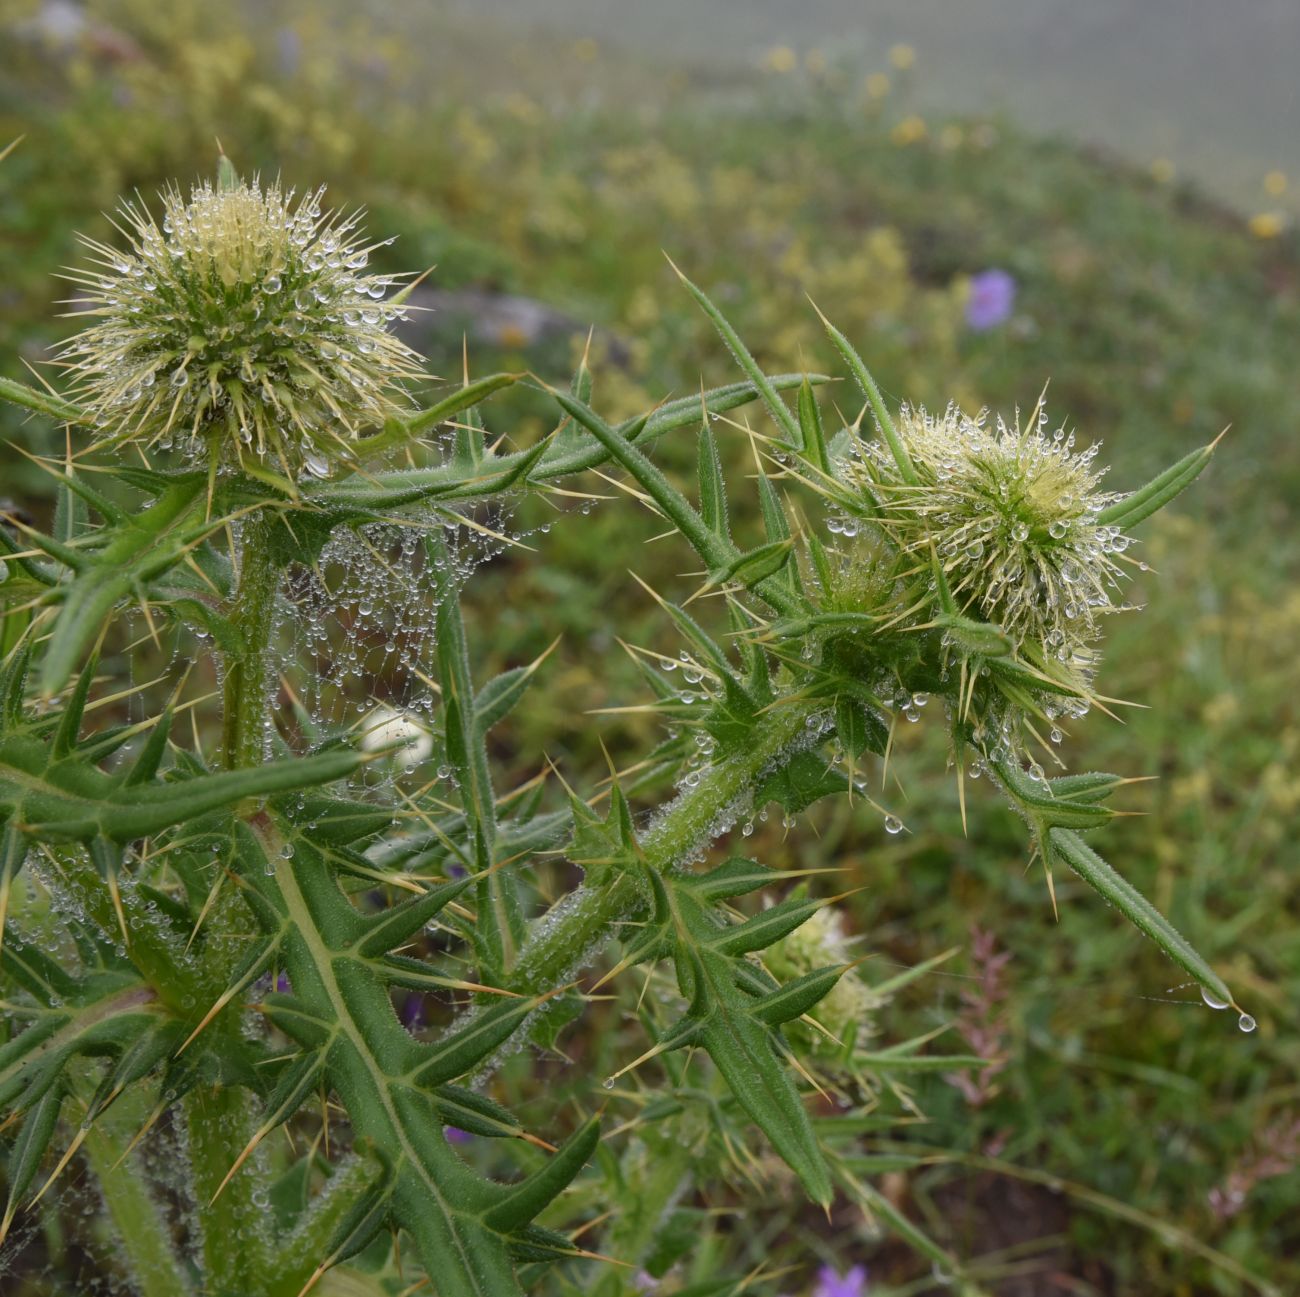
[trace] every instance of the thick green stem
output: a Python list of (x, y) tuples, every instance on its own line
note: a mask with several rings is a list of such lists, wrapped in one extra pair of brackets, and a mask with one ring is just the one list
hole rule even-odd
[[(808, 718), (825, 706), (824, 700), (788, 699), (771, 709), (755, 728), (748, 748), (707, 771), (696, 785), (671, 804), (640, 839), (640, 846), (648, 865), (661, 871), (673, 867), (715, 836), (717, 819), (751, 791), (760, 776), (806, 735)], [(521, 953), (511, 981), (512, 989), (534, 996), (553, 989), (580, 966), (591, 959), (612, 933), (613, 925), (640, 904), (644, 894), (637, 877), (624, 873), (604, 887), (587, 887), (560, 902), (550, 916), (541, 922)]]
[(141, 1297), (185, 1297), (193, 1291), (186, 1271), (176, 1255), (172, 1231), (133, 1156), (118, 1164), (129, 1139), (148, 1114), (143, 1091), (133, 1088), (122, 1095), (115, 1105), (90, 1128), (83, 1147), (92, 1171), (99, 1181), (107, 1213), (122, 1243), (134, 1291)]
[(264, 513), (254, 516), (246, 526), (242, 550), (239, 582), (230, 619), (238, 641), (238, 650), (226, 654), (223, 693), (222, 759), (226, 768), (232, 769), (261, 764), (264, 754), (264, 731), (268, 684), (268, 647), (273, 626), (275, 602), (283, 568), (274, 530), (277, 525), (275, 518)]
[(251, 1160), (221, 1188), (226, 1176), (254, 1131), (249, 1093), (233, 1086), (199, 1086), (185, 1096), (192, 1180), (190, 1187), (202, 1218), (202, 1255), (206, 1297), (246, 1297), (264, 1291), (263, 1274), (267, 1266), (265, 1228), (270, 1208), (257, 1200), (266, 1189)]
[[(210, 1297), (240, 1297), (263, 1290), (263, 1274), (267, 1261), (262, 1232), (267, 1209), (256, 1200), (266, 1190), (254, 1164), (246, 1165), (223, 1185), (253, 1132), (250, 1095), (237, 1087), (218, 1085), (193, 1089), (184, 1099), (190, 1147), (194, 1194), (203, 1216), (203, 1268)], [(274, 528), (280, 525), (274, 515), (264, 510), (250, 518), (244, 530), (239, 580), (230, 617), (238, 646), (225, 654), (223, 688), (222, 763), (229, 770), (262, 764), (268, 695), (268, 649), (274, 622), (274, 609), (284, 565)], [(227, 942), (213, 942), (206, 961), (218, 975), (228, 970), (230, 955)]]

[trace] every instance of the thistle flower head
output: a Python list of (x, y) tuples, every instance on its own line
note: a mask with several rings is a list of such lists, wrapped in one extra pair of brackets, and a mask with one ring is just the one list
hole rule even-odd
[(88, 239), (94, 266), (73, 279), (87, 292), (82, 312), (96, 321), (69, 342), (59, 356), (75, 373), (76, 395), (90, 408), (103, 440), (179, 449), (192, 458), (226, 467), (264, 467), (296, 479), (303, 470), (325, 476), (333, 463), (349, 457), (349, 442), (402, 409), (400, 383), (419, 374), (416, 354), (388, 331), (401, 303), (384, 300), (393, 278), (363, 273), (371, 250), (358, 231), (359, 216), (321, 211), (322, 189), (296, 198), (275, 184), (239, 183), (227, 169), (220, 183), (196, 185), (187, 200), (174, 186), (163, 192), (161, 228), (142, 204), (124, 203), (120, 227), (130, 246), (123, 252)]
[(1076, 453), (1073, 434), (1047, 431), (1041, 402), (1027, 426), (968, 416), (951, 406), (940, 416), (904, 406), (897, 421), (897, 433), (910, 458), (916, 481), (909, 481), (886, 446), (872, 442), (861, 462), (885, 526), (901, 550), (927, 566), (936, 554), (955, 601), (968, 614), (998, 625), (1019, 647), (1031, 643), (1046, 655), (1084, 667), (1094, 656), (1086, 646), (1099, 635), (1099, 617), (1118, 609), (1115, 600), (1124, 573), (1117, 559), (1131, 543), (1119, 528), (1102, 524), (1097, 517), (1117, 496), (1099, 489), (1104, 471), (1093, 468), (1097, 446)]
[[(853, 939), (845, 932), (843, 914), (828, 905), (817, 911), (798, 928), (766, 951), (763, 959), (771, 971), (783, 980), (793, 979), (831, 965), (852, 963), (855, 957)], [(848, 969), (831, 991), (810, 1010), (811, 1016), (828, 1030), (834, 1039), (829, 1041), (818, 1033), (810, 1037), (813, 1048), (835, 1050), (850, 1034), (861, 1040), (874, 1033), (873, 1015), (884, 1003), (860, 977), (855, 969)]]

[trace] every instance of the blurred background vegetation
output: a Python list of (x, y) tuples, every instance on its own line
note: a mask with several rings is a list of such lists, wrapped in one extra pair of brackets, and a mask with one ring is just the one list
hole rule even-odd
[[(1103, 439), (1120, 488), (1230, 427), (1213, 467), (1171, 513), (1146, 526), (1133, 601), (1149, 605), (1111, 630), (1107, 692), (1143, 704), (1115, 724), (1096, 714), (1067, 744), (1069, 763), (1160, 780), (1134, 789), (1107, 853), (1216, 964), (1260, 1023), (1252, 1036), (1210, 1011), (1139, 936), (1070, 882), (1058, 881), (1059, 923), (1011, 812), (975, 795), (966, 838), (936, 726), (917, 725), (896, 759), (910, 834), (887, 839), (862, 806), (829, 808), (787, 843), (777, 822), (762, 823), (745, 848), (772, 864), (847, 867), (852, 926), (883, 976), (955, 945), (966, 951), (890, 1009), (902, 1031), (956, 1024), (991, 1039), (1006, 1068), (975, 1089), (927, 1080), (913, 1142), (968, 1153), (968, 1161), (885, 1178), (890, 1198), (965, 1257), (993, 1256), (988, 1287), (1001, 1294), (1235, 1294), (1252, 1285), (1188, 1244), (1193, 1238), (1289, 1291), (1300, 1291), (1300, 900), (1293, 847), (1300, 829), (1300, 716), (1297, 712), (1300, 261), (1287, 156), (1299, 138), (1293, 71), (1278, 61), (1298, 12), (1284, 0), (1227, 8), (1108, 3), (1071, 22), (1059, 4), (872, 4), (865, 20), (835, 2), (789, 6), (551, 4), (546, 28), (509, 1), (439, 5), (0, 0), (0, 145), (26, 137), (0, 167), (0, 372), (51, 371), (49, 346), (67, 333), (58, 268), (78, 258), (75, 232), (112, 240), (109, 216), (120, 196), (211, 173), (218, 137), (239, 166), (367, 208), (373, 234), (399, 234), (378, 269), (436, 269), (418, 291), (425, 313), (411, 336), (437, 374), (459, 374), (463, 337), (478, 372), (505, 365), (563, 380), (592, 328), (597, 407), (620, 416), (732, 375), (724, 349), (675, 283), (664, 250), (718, 300), (766, 367), (835, 372), (809, 297), (859, 346), (894, 401), (1028, 408), (1049, 379), (1049, 409), (1085, 440)], [(586, 508), (528, 504), (517, 521), (538, 553), (512, 550), (481, 569), (469, 592), (478, 654), (515, 665), (564, 635), (534, 706), (514, 723), (497, 755), (523, 778), (547, 752), (588, 787), (605, 771), (600, 741), (631, 762), (657, 738), (649, 717), (586, 715), (643, 696), (619, 638), (674, 654), (677, 647), (628, 571), (677, 596), (693, 586), (650, 518), (625, 499)], [(806, 1266), (808, 1256), (870, 1265), (874, 1283), (926, 1292), (929, 1272), (899, 1246), (870, 1238), (848, 1211), (828, 1225), (788, 1209), (775, 1229), (736, 1242), (742, 1256)], [(60, 429), (0, 411), (0, 495), (39, 518), (49, 510), (48, 480), (22, 454), (61, 447)], [(542, 405), (522, 395), (492, 407), (495, 428), (526, 444), (548, 426)], [(1229, 81), (1233, 111), (1196, 118), (1188, 104)], [(749, 448), (735, 430), (728, 448), (740, 487)], [(684, 471), (694, 455), (685, 441), (660, 456)], [(567, 1049), (586, 1069), (600, 1047), (577, 1039)]]

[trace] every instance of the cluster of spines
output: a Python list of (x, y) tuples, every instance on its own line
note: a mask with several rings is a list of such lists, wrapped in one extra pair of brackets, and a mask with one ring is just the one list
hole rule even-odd
[(359, 216), (322, 212), (320, 190), (295, 199), (276, 184), (240, 183), (229, 177), (223, 183), (197, 185), (187, 200), (175, 187), (164, 191), (161, 227), (143, 204), (126, 203), (119, 214), (127, 251), (86, 239), (94, 266), (69, 276), (86, 295), (74, 301), (74, 313), (96, 320), (64, 346), (59, 358), (73, 373), (75, 396), (89, 411), (102, 442), (178, 448), (192, 458), (225, 466), (263, 466), (294, 479), (304, 470), (322, 477), (350, 457), (360, 432), (407, 412), (400, 384), (420, 376), (417, 356), (389, 330), (407, 308), (388, 296), (395, 279), (363, 272), (373, 248), (360, 237)]

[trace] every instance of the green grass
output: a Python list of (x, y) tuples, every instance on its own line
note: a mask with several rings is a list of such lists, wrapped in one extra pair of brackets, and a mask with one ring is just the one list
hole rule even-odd
[[(721, 303), (765, 367), (837, 370), (806, 293), (860, 346), (890, 399), (1028, 408), (1049, 379), (1049, 409), (1087, 439), (1104, 438), (1119, 488), (1232, 426), (1212, 466), (1171, 517), (1145, 527), (1135, 599), (1147, 612), (1116, 620), (1103, 687), (1146, 706), (1117, 724), (1095, 713), (1065, 747), (1071, 765), (1160, 780), (1128, 790), (1127, 806), (1144, 813), (1113, 826), (1108, 855), (1216, 963), (1260, 1022), (1253, 1036), (1207, 1010), (1156, 952), (1073, 882), (1057, 880), (1058, 926), (1038, 866), (1026, 873), (1021, 825), (978, 784), (967, 785), (973, 832), (963, 837), (954, 780), (931, 777), (937, 725), (904, 734), (894, 764), (910, 834), (886, 839), (873, 819), (841, 804), (818, 819), (818, 845), (795, 861), (771, 820), (750, 841), (770, 864), (845, 866), (855, 922), (881, 978), (990, 928), (1011, 953), (1008, 1058), (999, 1096), (975, 1111), (936, 1077), (919, 1088), (930, 1121), (915, 1142), (980, 1152), (1096, 1190), (1183, 1230), (1290, 1290), (1300, 1284), (1297, 1174), (1262, 1181), (1228, 1222), (1213, 1217), (1206, 1197), (1270, 1125), (1298, 1110), (1300, 959), (1293, 861), (1300, 797), (1294, 648), (1300, 629), (1294, 502), (1300, 498), (1300, 389), (1295, 372), (1300, 262), (1293, 241), (1262, 242), (1201, 197), (994, 123), (964, 121), (911, 146), (896, 143), (889, 113), (874, 117), (818, 93), (724, 109), (663, 102), (632, 112), (611, 101), (618, 70), (565, 64), (562, 95), (446, 103), (420, 79), (416, 53), (385, 45), (388, 71), (356, 83), (330, 31), (308, 31), (309, 70), (290, 83), (271, 68), (270, 42), (208, 30), (198, 8), (167, 19), (112, 7), (149, 53), (147, 64), (9, 72), (0, 87), (0, 138), (29, 137), (0, 168), (0, 364), (16, 376), (57, 335), (55, 270), (74, 257), (73, 230), (102, 235), (115, 194), (208, 171), (214, 129), (244, 171), (282, 169), (289, 183), (329, 181), (334, 201), (370, 207), (369, 228), (402, 233), (384, 268), (437, 266), (436, 286), (484, 285), (534, 296), (597, 328), (595, 405), (618, 415), (732, 376), (724, 351), (663, 260), (663, 249)], [(557, 762), (599, 771), (602, 738), (616, 759), (636, 759), (655, 732), (645, 717), (594, 719), (587, 710), (641, 700), (639, 683), (608, 634), (666, 650), (672, 643), (629, 569), (678, 597), (696, 587), (683, 551), (648, 542), (660, 526), (622, 501), (579, 517), (571, 500), (537, 544), (546, 561), (516, 551), (480, 572), (470, 629), (506, 663), (527, 661), (562, 633), (538, 706), (503, 730), (499, 757), (535, 769), (540, 735), (566, 734)], [(971, 1254), (1053, 1233), (1046, 1255), (1090, 1293), (1229, 1294), (1248, 1290), (1181, 1244), (1081, 1201), (953, 1166), (910, 1173), (899, 1197), (909, 1215)], [(962, 324), (962, 279), (991, 265), (1010, 269), (1021, 287), (1014, 320), (982, 336)], [(949, 1022), (966, 970), (959, 959), (913, 988), (886, 1028)], [(528, 365), (559, 379), (582, 344), (583, 330), (542, 350), (476, 348), (475, 370)], [(784, 1241), (751, 1239), (751, 1261), (834, 1255), (825, 1223), (795, 1217)], [(880, 1282), (918, 1273), (905, 1253), (862, 1240), (838, 1245), (844, 1261), (869, 1258)], [(6, 452), (4, 492), (38, 515), (47, 508), (40, 475)], [(461, 340), (432, 317), (424, 341), (434, 371), (457, 373)], [(5, 415), (4, 435), (35, 451), (62, 445), (57, 429)], [(539, 404), (514, 406), (524, 438), (543, 428)], [(669, 471), (689, 471), (686, 445), (661, 449)], [(583, 107), (581, 77), (598, 76), (601, 108)], [(593, 1067), (603, 1046), (580, 1038), (568, 1050)]]

